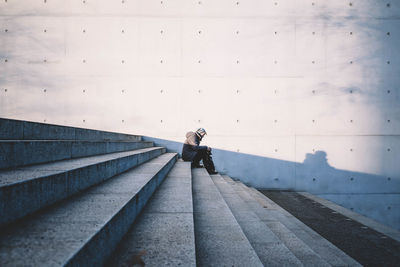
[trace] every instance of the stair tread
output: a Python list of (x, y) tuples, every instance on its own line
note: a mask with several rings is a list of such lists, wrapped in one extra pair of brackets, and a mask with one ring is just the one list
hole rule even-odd
[[(244, 202), (248, 205), (248, 208), (254, 212), (259, 220), (261, 220), (263, 225), (271, 231), (282, 244), (290, 250), (290, 252), (302, 263), (299, 265), (312, 266), (330, 266), (330, 264), (323, 259), (316, 253), (310, 248), (301, 240), (297, 237), (288, 229), (283, 225), (278, 222), (273, 220), (273, 217), (269, 217), (267, 221), (261, 216), (265, 211), (264, 207), (260, 206), (258, 202), (246, 192), (244, 188), (246, 186), (239, 182), (234, 182), (230, 180), (230, 186), (234, 188), (237, 194), (241, 199)], [(228, 177), (224, 177), (224, 181), (226, 181)], [(278, 257), (281, 255), (276, 255), (274, 256)]]
[(108, 154), (61, 161), (18, 168), (10, 171), (0, 171), (0, 207), (0, 212), (3, 216), (0, 217), (0, 225), (5, 225), (48, 206), (106, 180), (116, 175), (124, 172), (164, 153), (166, 148), (156, 147), (142, 149)]
[(153, 150), (160, 149), (160, 147), (151, 147), (147, 148), (122, 152), (118, 152), (107, 154), (93, 156), (80, 158), (63, 160), (55, 162), (46, 163), (29, 166), (25, 166), (16, 168), (11, 170), (0, 170), (0, 187), (3, 186), (12, 184), (19, 183), (33, 179), (61, 173), (72, 170), (89, 166), (97, 163), (109, 161), (115, 159), (120, 158)]
[(0, 118), (0, 139), (12, 139), (10, 138), (19, 139), (47, 139), (58, 140), (62, 139), (81, 140), (136, 140), (141, 141), (141, 136), (129, 134), (99, 130), (76, 127), (51, 124), (36, 122), (19, 120)]
[(178, 161), (172, 169), (159, 188), (151, 198), (137, 220), (116, 250), (116, 252), (107, 265), (114, 266), (123, 266), (132, 261), (132, 257), (140, 257), (141, 252), (145, 251), (145, 254), (141, 258), (146, 265), (153, 266), (161, 266), (167, 264), (174, 266), (196, 266), (193, 212), (191, 171), (189, 162)]
[(7, 227), (0, 235), (0, 266), (26, 264), (39, 266), (48, 265), (64, 265), (83, 248), (89, 241), (94, 240), (96, 235), (120, 212), (127, 203), (132, 201), (140, 190), (174, 157), (176, 157), (176, 153), (167, 153), (126, 172), (118, 175), (104, 182), (60, 203), (36, 214), (23, 221)]
[(9, 139), (0, 139), (0, 143), (153, 143), (150, 141), (128, 140), (84, 140), (64, 139), (60, 140), (54, 139), (47, 139), (49, 140), (43, 139), (31, 139), (27, 140)]
[(201, 168), (192, 170), (193, 182), (193, 192), (194, 214), (197, 263), (200, 266), (263, 266), (259, 258), (243, 232), (235, 218), (205, 169)]
[(271, 200), (255, 189), (247, 187), (242, 184), (241, 186), (252, 196), (259, 202), (261, 206), (265, 206), (263, 218), (270, 224), (270, 227), (277, 227), (277, 222), (281, 225), (288, 229), (323, 259), (330, 264), (334, 266), (360, 266), (360, 264), (324, 238), (307, 226), (305, 225), (292, 215)]
[(55, 140), (51, 141), (47, 140), (13, 140), (15, 141), (7, 140), (4, 141), (0, 140), (0, 151), (4, 152), (0, 156), (0, 169), (9, 169), (36, 164), (84, 157), (135, 150), (145, 148), (153, 147), (153, 142), (133, 141), (93, 141)]
[(272, 192), (263, 190), (262, 193), (286, 210), (303, 223), (322, 236), (345, 253), (363, 265), (379, 266), (377, 265), (394, 266), (400, 262), (400, 243), (392, 239), (387, 237), (376, 231), (367, 227), (361, 223), (352, 220), (332, 210), (328, 207), (303, 196), (296, 192)]
[(247, 202), (242, 199), (237, 192), (238, 189), (235, 184), (229, 183), (219, 175), (212, 175), (211, 177), (218, 188), (249, 241), (255, 250), (260, 259), (265, 266), (304, 266), (293, 254), (277, 237), (258, 217), (249, 206)]

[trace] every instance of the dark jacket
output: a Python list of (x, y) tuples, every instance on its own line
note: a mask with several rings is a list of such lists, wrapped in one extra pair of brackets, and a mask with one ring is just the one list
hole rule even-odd
[(192, 132), (188, 132), (186, 135), (186, 139), (182, 150), (182, 159), (185, 161), (193, 161), (194, 158), (199, 150), (207, 150), (207, 146), (199, 146), (201, 139), (196, 133)]

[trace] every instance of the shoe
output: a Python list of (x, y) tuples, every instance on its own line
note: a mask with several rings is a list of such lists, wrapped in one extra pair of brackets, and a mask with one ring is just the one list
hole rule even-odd
[(217, 171), (213, 171), (208, 173), (211, 175), (218, 174), (218, 172)]

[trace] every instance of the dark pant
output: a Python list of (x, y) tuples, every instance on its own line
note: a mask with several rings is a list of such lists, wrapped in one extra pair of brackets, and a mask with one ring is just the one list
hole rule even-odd
[(206, 158), (207, 154), (207, 150), (198, 150), (195, 157), (193, 158), (192, 162), (192, 166), (200, 165), (199, 164), (200, 160), (203, 160), (203, 164)]
[(212, 158), (211, 154), (212, 155), (211, 151), (203, 150), (199, 150), (194, 158), (192, 162), (192, 167), (195, 167), (199, 165), (200, 160), (202, 160), (205, 168), (206, 168), (209, 174), (214, 174), (216, 173), (214, 164)]

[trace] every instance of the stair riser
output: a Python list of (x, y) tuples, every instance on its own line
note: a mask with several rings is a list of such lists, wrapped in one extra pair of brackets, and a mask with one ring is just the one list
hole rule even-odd
[(147, 202), (168, 174), (177, 160), (177, 156), (175, 156), (128, 202), (126, 206), (121, 209), (95, 236), (84, 245), (80, 251), (71, 257), (65, 265), (66, 266), (102, 266), (125, 235)]
[(204, 168), (192, 169), (193, 187), (193, 204), (195, 231), (196, 252), (197, 266), (263, 266), (263, 265), (228, 206), (223, 197), (209, 175)]
[(152, 147), (152, 142), (99, 142), (77, 141), (37, 141), (33, 142), (19, 141), (8, 141), (6, 142), (0, 142), (0, 150), (2, 153), (0, 156), (0, 169), (13, 168), (26, 165), (43, 163), (61, 160), (97, 155), (109, 153), (126, 151)]
[(221, 177), (217, 175), (212, 176), (214, 182), (220, 191), (235, 217), (258, 255), (264, 266), (304, 266), (294, 255), (262, 221), (257, 216), (249, 202), (244, 200), (240, 194), (240, 190), (235, 183), (230, 184)]
[(115, 267), (123, 266), (127, 266), (133, 256), (143, 250), (147, 252), (145, 259), (144, 259), (146, 266), (163, 266), (167, 264), (170, 266), (196, 266), (193, 213), (191, 171), (189, 162), (177, 161), (160, 186), (148, 202), (139, 216), (124, 237), (113, 254), (108, 260), (105, 266)]
[(289, 213), (267, 197), (257, 190), (253, 188), (246, 188), (245, 190), (261, 203), (272, 208), (273, 210), (267, 218), (273, 217), (288, 229), (294, 233), (301, 240), (325, 260), (333, 266), (361, 266), (356, 261), (344, 253), (339, 249), (335, 246), (298, 220)]
[(11, 222), (65, 198), (116, 175), (158, 156), (166, 152), (165, 148), (161, 148), (100, 163), (45, 177), (31, 180), (26, 182), (13, 184), (6, 186), (0, 187), (0, 215), (0, 226)]
[(124, 141), (141, 141), (141, 137), (132, 135), (117, 133), (94, 130), (71, 127), (54, 125), (32, 122), (4, 119), (0, 119), (0, 140), (101, 140)]

